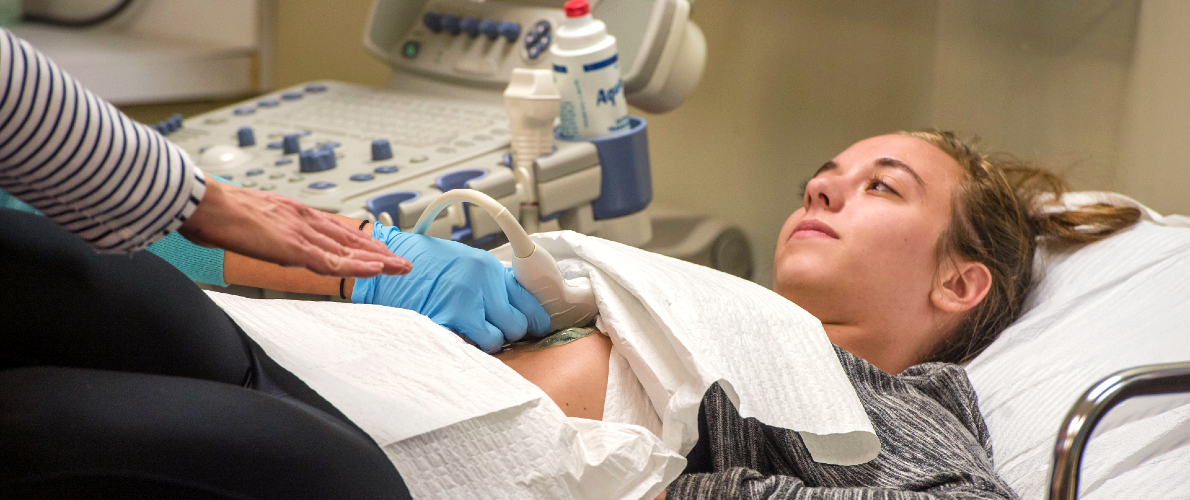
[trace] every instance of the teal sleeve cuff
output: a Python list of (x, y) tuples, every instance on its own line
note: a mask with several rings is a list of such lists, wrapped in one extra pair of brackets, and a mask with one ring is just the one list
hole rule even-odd
[(207, 248), (196, 245), (185, 238), (176, 231), (150, 245), (146, 249), (162, 258), (182, 272), (193, 281), (225, 287), (229, 285), (224, 280), (223, 268), (224, 258), (224, 250), (216, 248)]

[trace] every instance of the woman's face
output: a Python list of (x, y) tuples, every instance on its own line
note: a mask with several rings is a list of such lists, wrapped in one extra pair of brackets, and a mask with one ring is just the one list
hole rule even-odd
[(774, 290), (820, 319), (833, 343), (894, 374), (924, 357), (946, 331), (929, 299), (938, 268), (935, 253), (940, 236), (951, 220), (951, 195), (962, 179), (961, 166), (944, 152), (917, 138), (889, 134), (857, 142), (823, 166), (807, 184), (802, 206), (787, 219), (780, 233), (774, 263)]

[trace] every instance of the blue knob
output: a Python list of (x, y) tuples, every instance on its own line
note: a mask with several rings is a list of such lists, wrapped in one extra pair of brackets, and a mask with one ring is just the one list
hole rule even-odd
[(254, 130), (250, 127), (242, 127), (237, 130), (237, 137), (240, 148), (241, 147), (255, 146)]
[(282, 147), (284, 154), (292, 154), (300, 152), (300, 134), (292, 133), (294, 134), (287, 134), (283, 136)]
[(453, 35), (458, 35), (461, 31), (460, 24), (460, 20), (458, 16), (445, 14), (441, 16), (441, 25), (444, 30)]
[(371, 149), (372, 160), (376, 161), (389, 159), (393, 157), (390, 141), (386, 139), (377, 139), (372, 142)]
[(299, 155), (299, 170), (302, 172), (320, 172), (316, 157), (316, 150), (311, 149), (309, 150), (301, 151)]
[(517, 23), (509, 22), (505, 21), (500, 23), (499, 28), (499, 33), (503, 36), (510, 42), (515, 42), (520, 35), (521, 31), (521, 26)]
[(479, 22), (478, 27), (479, 31), (485, 35), (491, 40), (497, 39), (500, 35), (499, 30), (500, 24), (496, 21), (484, 19)]
[(183, 116), (180, 114), (173, 114), (168, 120), (169, 123), (172, 129), (175, 130), (182, 128)]
[(423, 23), (431, 32), (436, 33), (441, 32), (443, 28), (442, 23), (442, 15), (428, 12), (423, 15)]
[(479, 33), (479, 19), (472, 17), (464, 17), (460, 19), (459, 25), (462, 31), (473, 37), (477, 37)]
[(302, 151), (299, 156), (299, 168), (301, 172), (307, 173), (320, 172), (332, 169), (336, 167), (336, 160), (332, 149), (319, 147)]
[(305, 90), (306, 92), (315, 93), (319, 93), (324, 92), (328, 89), (325, 85), (319, 84), (306, 85)]
[(321, 171), (329, 170), (336, 168), (337, 164), (335, 153), (333, 148), (324, 146), (316, 149), (317, 153), (316, 154), (317, 161)]

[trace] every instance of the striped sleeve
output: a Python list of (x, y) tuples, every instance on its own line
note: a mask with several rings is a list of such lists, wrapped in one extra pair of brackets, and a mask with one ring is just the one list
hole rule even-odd
[(0, 27), (0, 79), (4, 79), (0, 95), (0, 188), (34, 207), (86, 241), (100, 253), (124, 253), (138, 250), (179, 228), (196, 209), (206, 190), (204, 176), (186, 153), (143, 124), (137, 123), (85, 88), (28, 43)]

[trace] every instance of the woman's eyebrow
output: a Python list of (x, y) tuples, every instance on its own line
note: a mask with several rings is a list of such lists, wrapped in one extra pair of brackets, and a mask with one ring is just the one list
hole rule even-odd
[(839, 165), (832, 160), (827, 162), (820, 167), (811, 178), (815, 177), (824, 172), (837, 169)]
[(898, 168), (908, 172), (924, 189), (925, 185), (923, 180), (913, 168), (899, 160), (885, 157), (877, 159), (875, 163), (877, 166), (886, 167)]

